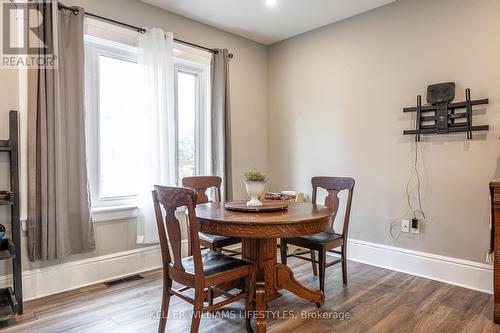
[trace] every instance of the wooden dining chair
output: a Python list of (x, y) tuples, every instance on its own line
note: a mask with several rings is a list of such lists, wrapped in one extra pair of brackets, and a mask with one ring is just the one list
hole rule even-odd
[[(196, 191), (198, 196), (196, 204), (208, 203), (209, 199), (207, 195), (207, 190), (211, 189), (215, 189), (216, 196), (214, 201), (219, 202), (221, 201), (221, 189), (222, 178), (215, 176), (196, 176), (192, 177), (187, 177), (182, 179), (182, 185), (185, 187), (190, 188)], [(233, 255), (238, 255), (242, 253), (237, 251), (223, 248), (240, 243), (242, 238), (220, 236), (200, 232), (199, 237), (201, 246), (218, 252), (224, 251)]]
[[(342, 263), (342, 271), (343, 283), (347, 285), (347, 242), (350, 214), (355, 180), (351, 178), (329, 177), (315, 177), (311, 180), (313, 189), (312, 203), (317, 204), (317, 192), (318, 188), (323, 188), (329, 193), (325, 199), (325, 205), (336, 213), (332, 216), (332, 224), (329, 230), (315, 234), (292, 238), (281, 239), (280, 251), (281, 253), (281, 263), (287, 264), (287, 257), (294, 257), (312, 262), (313, 271), (314, 275), (318, 275), (318, 270), (316, 265), (319, 265), (319, 280), (321, 292), (324, 292), (325, 278), (325, 272), (326, 268), (338, 263)], [(335, 232), (333, 223), (339, 207), (339, 191), (348, 190), (348, 196), (342, 233)], [(308, 250), (289, 254), (288, 255), (287, 249), (288, 243)], [(326, 258), (327, 251), (333, 253), (340, 255), (340, 259), (327, 263)], [(310, 259), (303, 256), (310, 253)], [(316, 251), (317, 251), (320, 258), (316, 259)], [(334, 250), (340, 247), (340, 251)]]
[[(245, 317), (247, 332), (252, 332), (250, 321), (254, 291), (255, 277), (254, 266), (244, 261), (207, 249), (202, 252), (198, 235), (198, 226), (196, 222), (195, 207), (197, 196), (196, 192), (186, 188), (155, 186), (155, 190), (152, 192), (159, 236), (163, 267), (163, 291), (160, 322), (158, 332), (163, 333), (166, 327), (169, 307), (170, 297), (174, 295), (194, 305), (191, 329), (192, 333), (198, 332), (202, 313), (214, 311), (230, 303), (246, 298)], [(181, 230), (179, 221), (175, 214), (178, 207), (187, 207), (187, 217), (188, 231), (191, 236), (192, 255), (184, 258), (181, 255)], [(235, 296), (216, 287), (232, 281), (239, 281), (246, 279), (246, 288)], [(205, 306), (205, 296), (212, 288), (228, 298), (216, 304)], [(184, 292), (190, 289), (194, 289), (194, 299), (188, 296)], [(179, 289), (172, 288), (172, 280), (184, 286)], [(166, 212), (164, 221), (160, 203)], [(172, 257), (169, 249), (171, 247)]]

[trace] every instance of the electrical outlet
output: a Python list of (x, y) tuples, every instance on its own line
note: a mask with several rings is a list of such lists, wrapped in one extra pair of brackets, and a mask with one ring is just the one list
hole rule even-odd
[(409, 233), (410, 231), (410, 221), (405, 219), (402, 219), (401, 222), (401, 232)]
[(411, 224), (411, 233), (415, 234), (419, 234), (420, 232), (420, 224), (418, 220), (416, 219), (412, 219)]

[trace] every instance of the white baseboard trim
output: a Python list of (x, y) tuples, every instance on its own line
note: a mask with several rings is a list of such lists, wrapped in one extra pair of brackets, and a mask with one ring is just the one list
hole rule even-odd
[[(161, 267), (161, 255), (159, 245), (142, 248), (61, 264), (23, 272), (23, 283), (24, 299), (29, 300), (67, 291), (102, 282), (159, 268)], [(492, 265), (416, 251), (352, 239), (348, 240), (348, 256), (350, 260), (439, 281), (492, 294), (493, 290), (493, 272)], [(0, 287), (11, 285), (11, 275), (9, 275), (0, 277)], [(187, 240), (182, 240), (183, 253), (187, 252)]]
[[(43, 297), (115, 279), (156, 269), (161, 268), (161, 253), (159, 245), (154, 245), (127, 251), (120, 252), (107, 255), (80, 260), (31, 270), (23, 271), (23, 296), (24, 300), (29, 300)], [(12, 285), (12, 275), (0, 276), (0, 287), (6, 287)], [(187, 254), (187, 240), (183, 240), (181, 243), (183, 255)]]
[(493, 270), (492, 265), (417, 251), (379, 244), (353, 239), (348, 239), (348, 259), (354, 261), (384, 268), (442, 282), (491, 294), (493, 293)]
[[(158, 245), (106, 255), (32, 270), (23, 271), (23, 294), (25, 301), (79, 288), (90, 285), (159, 268), (161, 267), (161, 253)], [(0, 277), (0, 286), (7, 286), (11, 284), (11, 275)]]

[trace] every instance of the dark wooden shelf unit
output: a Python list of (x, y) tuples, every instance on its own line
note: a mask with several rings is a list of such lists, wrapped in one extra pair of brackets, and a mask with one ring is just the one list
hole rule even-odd
[(15, 244), (9, 239), (3, 239), (1, 240), (0, 241), (0, 260), (4, 260), (11, 259), (15, 258), (16, 254)]
[(8, 200), (0, 200), (0, 206), (9, 206), (10, 209), (11, 239), (5, 238), (0, 241), (0, 260), (11, 260), (12, 264), (13, 283), (12, 287), (0, 289), (0, 321), (4, 321), (23, 313), (22, 273), (21, 259), (21, 255), (15, 255), (21, 253), (21, 228), (20, 215), (19, 192), (19, 151), (18, 146), (19, 140), (18, 111), (10, 111), (9, 116), (9, 130), (10, 132), (8, 140), (0, 140), (0, 152), (8, 153), (10, 164), (10, 194)]
[(500, 325), (500, 182), (491, 182), (490, 185), (491, 211), (492, 219), (491, 242), (493, 246), (494, 259), (493, 262), (494, 302), (493, 313), (495, 323)]
[(4, 288), (0, 289), (0, 317), (2, 320), (6, 320), (16, 316), (19, 312), (19, 305), (12, 289), (13, 288), (7, 287), (9, 288)]

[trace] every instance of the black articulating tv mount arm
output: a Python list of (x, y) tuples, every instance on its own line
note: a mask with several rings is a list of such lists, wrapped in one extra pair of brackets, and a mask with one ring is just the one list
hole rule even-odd
[[(477, 126), (473, 126), (472, 122), (473, 106), (489, 104), (489, 99), (471, 100), (471, 93), (469, 88), (465, 91), (466, 101), (452, 103), (455, 97), (455, 83), (451, 82), (438, 84), (430, 85), (427, 90), (427, 101), (429, 105), (422, 106), (421, 95), (417, 96), (417, 107), (403, 108), (403, 112), (416, 112), (416, 119), (415, 130), (404, 130), (403, 135), (415, 135), (415, 140), (420, 142), (422, 134), (442, 134), (466, 132), (468, 140), (472, 139), (472, 132), (477, 131), (485, 131), (489, 130), (489, 125)], [(465, 109), (465, 112), (456, 112), (461, 109)]]

